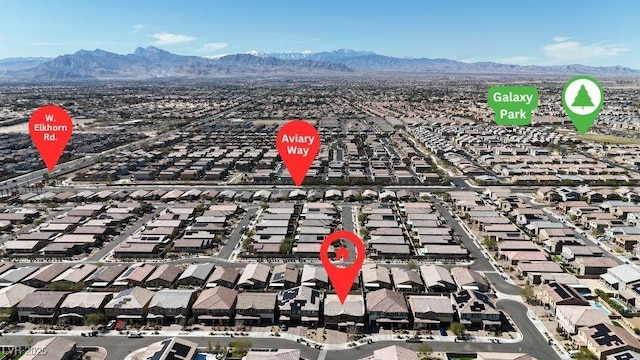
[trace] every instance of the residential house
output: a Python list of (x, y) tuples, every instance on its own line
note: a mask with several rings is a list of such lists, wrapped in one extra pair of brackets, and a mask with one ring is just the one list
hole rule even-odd
[(359, 360), (418, 360), (419, 358), (418, 353), (412, 350), (397, 345), (394, 345), (376, 350), (374, 350), (373, 355), (363, 358)]
[(63, 301), (69, 292), (37, 291), (30, 294), (17, 304), (17, 308), (18, 320), (22, 322), (43, 323), (55, 324), (58, 320), (59, 310)]
[(250, 325), (269, 325), (274, 323), (275, 319), (275, 313), (277, 298), (277, 293), (265, 293), (246, 292), (238, 294), (237, 299), (235, 320), (237, 324)]
[(391, 274), (393, 279), (394, 285), (396, 290), (402, 291), (417, 292), (424, 292), (424, 284), (418, 270), (414, 270), (395, 267), (391, 269)]
[(85, 283), (92, 288), (106, 288), (112, 285), (112, 284), (128, 267), (125, 265), (104, 265), (95, 270), (90, 276), (85, 279)]
[(246, 266), (241, 275), (239, 281), (238, 279), (237, 287), (241, 289), (263, 289), (267, 286), (269, 278), (271, 271), (271, 267), (260, 263), (251, 263)]
[(146, 280), (156, 268), (156, 266), (151, 264), (143, 263), (136, 263), (131, 265), (113, 282), (113, 286), (122, 288), (126, 287), (139, 286), (143, 286)]
[(22, 266), (24, 267), (19, 267), (12, 269), (6, 271), (0, 275), (0, 287), (5, 287), (19, 282), (27, 277), (31, 274), (39, 270), (40, 268), (36, 266)]
[(366, 289), (373, 290), (383, 288), (391, 289), (391, 283), (390, 272), (388, 268), (383, 266), (379, 266), (374, 263), (362, 264), (362, 280)]
[(458, 289), (463, 289), (476, 290), (481, 292), (485, 292), (489, 290), (489, 286), (487, 282), (481, 274), (476, 271), (461, 267), (454, 267), (450, 269), (451, 275), (458, 287)]
[(46, 265), (41, 268), (23, 280), (21, 282), (27, 285), (38, 288), (42, 288), (48, 285), (57, 277), (72, 266), (68, 264), (62, 263), (54, 263), (52, 264)]
[(579, 328), (578, 335), (573, 338), (576, 345), (585, 347), (594, 354), (598, 359), (603, 360), (610, 355), (626, 351), (640, 351), (640, 342), (624, 328), (615, 326), (611, 323), (601, 323)]
[(578, 269), (578, 275), (585, 276), (598, 277), (603, 274), (607, 272), (608, 269), (618, 265), (617, 261), (611, 258), (607, 257), (577, 257), (571, 264), (574, 268)]
[(527, 354), (523, 353), (517, 353), (495, 352), (478, 352), (476, 355), (476, 360), (534, 360), (536, 359)]
[(198, 343), (175, 337), (165, 339), (151, 344), (136, 354), (136, 357), (142, 359), (167, 360), (173, 359), (174, 360), (195, 360), (198, 355)]
[(178, 285), (198, 287), (201, 287), (205, 285), (209, 276), (214, 269), (214, 264), (210, 263), (203, 263), (201, 264), (192, 264), (187, 267), (182, 273), (178, 279)]
[(607, 285), (612, 288), (618, 290), (623, 290), (628, 288), (628, 286), (640, 282), (640, 267), (635, 265), (627, 264), (620, 265), (609, 268), (605, 274), (600, 275), (600, 279)]
[(564, 305), (560, 305), (556, 307), (555, 315), (559, 326), (569, 335), (575, 335), (581, 327), (599, 323), (609, 323), (610, 321), (609, 317), (601, 310), (590, 306)]
[(431, 329), (446, 328), (453, 322), (454, 312), (453, 304), (448, 296), (425, 296), (409, 295), (408, 300), (409, 306), (413, 315), (414, 329)]
[(364, 325), (365, 305), (363, 296), (360, 294), (348, 294), (343, 305), (340, 300), (337, 294), (327, 294), (324, 303), (324, 321), (325, 327), (329, 328), (346, 330), (347, 329), (362, 329)]
[(66, 270), (52, 280), (51, 283), (56, 284), (64, 284), (70, 286), (78, 284), (83, 285), (85, 281), (97, 268), (97, 266), (90, 264), (86, 264), (78, 264), (71, 267)]
[(229, 325), (235, 312), (235, 308), (238, 292), (235, 290), (222, 286), (207, 289), (201, 292), (195, 301), (192, 307), (193, 316), (199, 323)]
[(301, 356), (301, 349), (287, 349), (275, 348), (266, 350), (262, 349), (251, 349), (248, 351), (246, 356), (241, 359), (243, 360), (299, 360), (303, 359)]
[(62, 322), (77, 325), (82, 325), (87, 315), (94, 314), (104, 314), (104, 308), (108, 302), (112, 299), (114, 293), (106, 292), (79, 292), (75, 293), (71, 293), (65, 298), (60, 307), (59, 321)]
[(317, 290), (306, 286), (300, 286), (294, 288), (283, 290), (278, 294), (278, 300), (280, 316), (279, 321), (286, 324), (293, 325), (303, 324), (304, 326), (315, 327), (319, 324), (320, 318), (320, 311), (322, 303), (321, 293)]
[(478, 291), (465, 289), (453, 294), (452, 295), (452, 300), (455, 308), (458, 313), (461, 323), (469, 329), (501, 329), (501, 315), (491, 300), (484, 294)]
[(9, 286), (0, 288), (0, 321), (9, 321), (15, 319), (17, 316), (17, 305), (29, 295), (36, 291), (36, 289), (27, 285), (18, 283)]
[(550, 283), (540, 285), (537, 289), (538, 297), (544, 306), (550, 309), (551, 313), (555, 313), (556, 307), (560, 305), (571, 305), (588, 306), (589, 304), (587, 300), (574, 288), (568, 285), (556, 282), (548, 282)]
[(456, 284), (448, 269), (440, 266), (434, 265), (421, 265), (420, 268), (420, 272), (424, 281), (425, 287), (428, 292), (447, 292), (452, 291), (456, 289)]
[(141, 322), (146, 317), (148, 310), (148, 306), (155, 293), (153, 291), (140, 287), (132, 287), (124, 290), (116, 294), (105, 306), (105, 313), (108, 319), (115, 319), (128, 321)]
[(217, 267), (208, 279), (206, 287), (223, 286), (231, 289), (234, 288), (237, 281), (240, 275), (239, 269), (231, 268)]
[(146, 282), (146, 287), (157, 288), (172, 288), (182, 273), (182, 269), (180, 267), (170, 264), (163, 264), (158, 266), (154, 272), (149, 276)]
[(163, 289), (155, 293), (149, 303), (148, 308), (147, 320), (151, 320), (161, 324), (170, 324), (175, 323), (183, 319), (189, 319), (191, 316), (191, 307), (196, 298), (196, 294), (195, 290), (181, 289)]
[(366, 307), (369, 318), (369, 325), (376, 325), (380, 327), (401, 328), (406, 328), (409, 323), (409, 312), (404, 295), (399, 292), (387, 289), (380, 289), (367, 293), (366, 298)]
[(293, 287), (297, 285), (300, 272), (300, 269), (292, 264), (284, 264), (276, 265), (273, 269), (273, 271), (269, 285), (270, 288), (288, 289)]
[(303, 268), (302, 273), (300, 281), (301, 285), (318, 289), (327, 289), (329, 286), (329, 281), (327, 273), (324, 267), (304, 264)]
[(28, 351), (19, 358), (22, 360), (46, 360), (50, 359), (63, 360), (75, 360), (82, 356), (82, 352), (78, 351), (77, 347), (75, 342), (66, 338), (57, 336), (44, 339), (29, 346), (32, 349), (38, 349), (35, 351)]

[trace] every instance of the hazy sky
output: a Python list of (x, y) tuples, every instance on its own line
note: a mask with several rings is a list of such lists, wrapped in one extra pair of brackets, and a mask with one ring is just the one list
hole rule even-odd
[(114, 0), (104, 1), (0, 0), (0, 58), (23, 56), (55, 56), (83, 49), (92, 50), (98, 48), (119, 53), (132, 53), (136, 47), (153, 45), (178, 54), (206, 56), (253, 51), (271, 52), (302, 51), (328, 51), (338, 49), (370, 50), (380, 54), (402, 57), (448, 58), (464, 61), (493, 61), (518, 64), (538, 64), (542, 65), (580, 63), (590, 65), (619, 65), (640, 68), (640, 1), (567, 1), (549, 0), (527, 1), (431, 1), (427, 0), (407, 1), (346, 0), (338, 1), (240, 0), (212, 1)]

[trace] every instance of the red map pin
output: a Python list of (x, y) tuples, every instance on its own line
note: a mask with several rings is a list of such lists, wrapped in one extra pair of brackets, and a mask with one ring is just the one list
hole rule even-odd
[(314, 126), (307, 122), (302, 120), (293, 120), (282, 126), (277, 135), (276, 141), (277, 149), (296, 186), (300, 186), (303, 182), (309, 169), (319, 150), (320, 146), (320, 138), (318, 133)]
[[(357, 235), (351, 232), (342, 230), (334, 232), (327, 236), (323, 242), (320, 249), (320, 258), (324, 267), (341, 303), (344, 304), (346, 298), (349, 293), (352, 286), (361, 269), (365, 255), (365, 251), (363, 243)], [(340, 239), (345, 239), (353, 243), (356, 249), (356, 258), (353, 264), (346, 267), (339, 267), (334, 265), (329, 258), (328, 251), (330, 245)], [(350, 254), (346, 247), (342, 246), (335, 251), (337, 260), (350, 261)]]
[(41, 107), (32, 114), (29, 123), (29, 131), (31, 138), (40, 154), (49, 172), (53, 171), (72, 134), (73, 127), (70, 115), (61, 107), (53, 105), (46, 105)]

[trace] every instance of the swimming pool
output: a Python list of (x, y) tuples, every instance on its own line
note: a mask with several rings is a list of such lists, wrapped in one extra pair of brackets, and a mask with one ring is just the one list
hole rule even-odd
[(610, 315), (611, 313), (608, 309), (603, 306), (600, 302), (594, 301), (589, 301), (590, 305), (591, 306), (600, 310), (604, 312), (605, 314)]

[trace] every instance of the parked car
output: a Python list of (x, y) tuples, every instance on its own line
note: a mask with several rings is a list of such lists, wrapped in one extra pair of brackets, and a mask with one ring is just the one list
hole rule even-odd
[(445, 328), (440, 328), (440, 334), (443, 336), (447, 336), (447, 332)]
[(141, 333), (139, 332), (132, 332), (127, 335), (128, 338), (141, 338), (143, 337)]
[(410, 337), (405, 340), (408, 343), (421, 343), (422, 341), (420, 337), (416, 336), (412, 337)]

